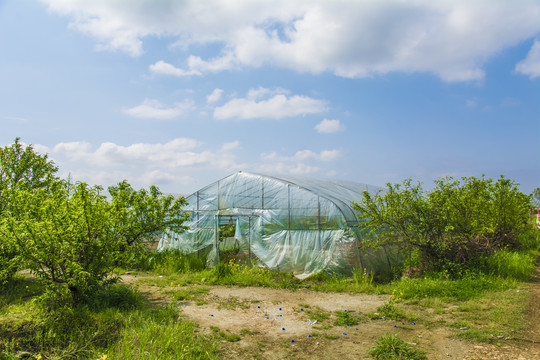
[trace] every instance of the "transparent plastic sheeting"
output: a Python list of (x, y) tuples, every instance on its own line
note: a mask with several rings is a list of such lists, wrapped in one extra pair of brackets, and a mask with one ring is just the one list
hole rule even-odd
[(230, 240), (238, 250), (238, 258), (254, 265), (277, 268), (281, 271), (292, 272), (300, 279), (321, 271), (341, 273), (350, 273), (353, 268), (364, 268), (371, 272), (376, 272), (392, 264), (397, 256), (382, 248), (376, 252), (360, 250), (358, 243), (359, 232), (354, 227), (358, 222), (351, 203), (361, 201), (363, 190), (373, 194), (382, 189), (375, 186), (332, 180), (284, 177), (276, 177), (243, 172), (238, 172), (216, 182), (187, 197), (188, 204), (185, 209), (193, 214), (187, 225), (190, 229), (182, 233), (164, 233), (157, 250), (178, 249), (185, 253), (208, 251), (207, 261), (211, 267), (217, 263), (224, 248), (223, 240), (219, 240), (219, 225), (234, 222), (237, 226), (234, 238)]

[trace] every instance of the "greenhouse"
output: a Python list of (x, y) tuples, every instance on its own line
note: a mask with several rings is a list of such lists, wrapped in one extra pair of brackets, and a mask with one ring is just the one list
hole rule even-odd
[(178, 249), (185, 253), (198, 253), (206, 257), (210, 267), (218, 262), (231, 260), (292, 273), (299, 278), (305, 278), (320, 271), (340, 273), (349, 273), (354, 269), (365, 269), (370, 272), (376, 272), (391, 265), (393, 255), (385, 249), (374, 251), (361, 248), (359, 242), (361, 235), (356, 227), (358, 221), (351, 202), (362, 200), (363, 190), (373, 194), (382, 189), (371, 185), (336, 180), (270, 176), (239, 171), (205, 187), (186, 198), (189, 204), (184, 209), (192, 214), (190, 221), (186, 224), (190, 228), (183, 233), (165, 233), (160, 240), (157, 250)]

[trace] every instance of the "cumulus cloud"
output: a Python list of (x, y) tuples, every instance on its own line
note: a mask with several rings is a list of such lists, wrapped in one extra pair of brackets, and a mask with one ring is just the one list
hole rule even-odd
[(323, 119), (320, 123), (315, 126), (315, 129), (320, 133), (334, 133), (344, 129), (344, 127), (339, 120), (335, 120)]
[(279, 91), (262, 88), (259, 88), (254, 90), (250, 90), (246, 98), (237, 98), (233, 99), (221, 106), (214, 109), (213, 115), (215, 119), (220, 120), (235, 119), (239, 120), (258, 119), (278, 119), (303, 115), (319, 113), (326, 111), (326, 103), (323, 101), (300, 95), (287, 96), (284, 90), (276, 90)]
[(211, 94), (206, 97), (207, 103), (214, 103), (220, 100), (222, 95), (223, 91), (222, 89), (216, 88)]
[(203, 75), (199, 71), (195, 70), (185, 71), (161, 60), (149, 66), (150, 71), (157, 74), (170, 75), (180, 77), (195, 75)]
[(239, 148), (240, 144), (240, 142), (238, 141), (234, 141), (232, 142), (228, 142), (223, 144), (222, 146), (222, 150), (225, 151), (231, 151), (236, 149)]
[(122, 145), (111, 142), (104, 142), (96, 146), (86, 142), (67, 142), (59, 143), (51, 147), (41, 146), (40, 149), (48, 153), (53, 160), (59, 165), (61, 170), (70, 173), (73, 179), (86, 181), (93, 184), (109, 185), (125, 179), (138, 186), (147, 186), (151, 184), (166, 185), (169, 191), (194, 183), (194, 174), (205, 171), (220, 172), (230, 172), (241, 169), (245, 164), (238, 163), (234, 152), (239, 146), (239, 142), (230, 142), (219, 145), (215, 148), (208, 148), (200, 141), (190, 138), (177, 138), (164, 143), (138, 143), (126, 145)]
[(540, 76), (540, 41), (535, 40), (526, 58), (517, 64), (515, 70), (517, 72), (525, 75), (529, 75), (530, 78), (533, 79)]
[[(70, 0), (41, 0), (48, 4), (50, 10), (70, 18), (70, 26), (94, 38), (101, 49), (122, 51), (134, 56), (142, 55), (144, 38), (159, 36), (170, 38), (173, 43), (189, 51), (191, 45), (221, 46), (218, 56), (205, 59), (194, 52), (185, 59), (188, 69), (182, 70), (162, 61), (153, 65), (156, 72), (178, 76), (246, 67), (272, 66), (313, 73), (328, 72), (348, 78), (366, 77), (393, 72), (427, 72), (435, 74), (446, 81), (464, 81), (479, 80), (484, 77), (483, 66), (488, 59), (504, 49), (536, 36), (540, 31), (540, 2), (533, 0), (499, 1), (478, 0), (360, 1), (300, 1), (278, 0), (270, 2), (245, 0), (203, 2), (192, 0), (178, 2), (142, 0), (134, 2), (130, 0), (104, 1)], [(517, 71), (535, 77), (537, 44), (531, 51), (530, 58), (519, 65)]]
[(194, 107), (193, 102), (188, 100), (180, 103), (176, 103), (171, 107), (168, 108), (157, 100), (149, 99), (145, 99), (142, 104), (131, 108), (124, 109), (123, 112), (128, 115), (139, 118), (144, 118), (166, 120), (176, 118), (182, 115)]
[(257, 168), (258, 171), (264, 172), (299, 175), (307, 175), (322, 172), (324, 168), (314, 163), (326, 162), (326, 163), (334, 161), (342, 155), (339, 150), (324, 150), (318, 153), (311, 150), (300, 150), (291, 156), (286, 156), (280, 155), (276, 152), (264, 153), (260, 155), (261, 161)]

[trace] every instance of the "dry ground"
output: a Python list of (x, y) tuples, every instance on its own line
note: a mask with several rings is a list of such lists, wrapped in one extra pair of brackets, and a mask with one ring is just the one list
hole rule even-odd
[[(226, 334), (240, 334), (241, 341), (231, 342), (223, 339), (218, 351), (223, 359), (369, 359), (368, 351), (381, 335), (397, 333), (401, 339), (425, 351), (430, 359), (452, 359), (481, 360), (485, 359), (508, 360), (540, 360), (540, 270), (530, 288), (531, 296), (528, 318), (529, 323), (519, 340), (503, 340), (500, 345), (481, 344), (453, 338), (451, 330), (443, 327), (427, 328), (419, 321), (415, 324), (383, 319), (371, 320), (363, 314), (376, 312), (376, 308), (387, 301), (388, 296), (374, 295), (315, 292), (307, 289), (289, 290), (247, 287), (205, 286), (209, 291), (201, 296), (196, 300), (181, 302), (181, 312), (187, 318), (199, 324), (199, 330), (207, 335), (221, 330)], [(137, 276), (126, 275), (123, 282), (136, 284), (145, 297), (156, 303), (165, 303), (171, 301), (169, 289), (150, 285), (146, 282), (139, 282)], [(361, 322), (354, 326), (338, 326), (334, 324), (335, 312), (345, 310), (361, 314)], [(309, 310), (331, 314), (331, 318), (309, 325)], [(178, 287), (173, 290), (183, 289)]]

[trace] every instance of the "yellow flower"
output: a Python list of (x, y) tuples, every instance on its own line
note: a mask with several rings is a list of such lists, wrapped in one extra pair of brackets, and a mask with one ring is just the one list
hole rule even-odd
[(105, 354), (103, 354), (101, 355), (99, 360), (106, 360), (108, 356)]
[(42, 359), (42, 355), (39, 353), (33, 357), (35, 357), (35, 359), (40, 360)]

